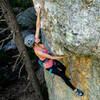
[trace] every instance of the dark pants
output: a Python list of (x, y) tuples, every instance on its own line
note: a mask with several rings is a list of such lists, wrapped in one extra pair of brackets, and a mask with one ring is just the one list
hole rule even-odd
[[(58, 61), (56, 60), (55, 59), (54, 64), (52, 68), (54, 70), (51, 72), (61, 77), (69, 87), (73, 90), (77, 89), (70, 83), (72, 82), (70, 82), (68, 77), (66, 77), (65, 72), (66, 69), (64, 65)], [(48, 69), (47, 68), (47, 70), (48, 70)]]

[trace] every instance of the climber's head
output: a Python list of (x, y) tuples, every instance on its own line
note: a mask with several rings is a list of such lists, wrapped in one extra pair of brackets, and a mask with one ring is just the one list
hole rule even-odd
[(28, 47), (33, 47), (34, 41), (34, 35), (32, 34), (30, 34), (26, 36), (24, 40), (24, 44)]

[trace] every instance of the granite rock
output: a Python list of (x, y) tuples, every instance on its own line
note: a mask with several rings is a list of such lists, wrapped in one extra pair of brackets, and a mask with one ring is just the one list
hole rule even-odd
[(75, 95), (69, 87), (63, 82), (62, 83), (62, 79), (57, 76), (56, 76), (45, 71), (45, 77), (47, 84), (48, 89), (49, 97), (50, 100), (100, 100), (100, 74), (99, 76), (100, 70), (100, 0), (33, 0), (35, 7), (37, 3), (41, 4), (42, 8), (41, 9), (41, 26), (45, 35), (46, 39), (51, 50), (54, 55), (72, 54), (72, 56), (62, 60), (62, 62), (66, 67), (66, 74), (71, 80), (72, 84), (78, 88), (82, 89), (84, 91), (84, 95), (83, 97), (79, 97)]

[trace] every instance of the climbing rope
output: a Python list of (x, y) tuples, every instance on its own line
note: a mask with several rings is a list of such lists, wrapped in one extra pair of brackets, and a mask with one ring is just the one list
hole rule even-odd
[(49, 47), (47, 42), (43, 33), (43, 31), (40, 27), (40, 32), (42, 40), (42, 43), (45, 44), (46, 48), (47, 47), (49, 53), (52, 55), (52, 54)]
[[(49, 47), (47, 42), (43, 33), (43, 31), (44, 30), (40, 29), (40, 34), (42, 39), (43, 45), (44, 43), (47, 48), (50, 55), (52, 55), (52, 54)], [(53, 75), (52, 78), (52, 91), (51, 89), (52, 96), (52, 100), (55, 100), (54, 87), (54, 79), (55, 75)], [(50, 71), (49, 70), (49, 72), (50, 72)]]
[[(46, 46), (50, 55), (52, 55), (52, 54), (48, 46), (47, 42), (43, 33), (42, 29), (40, 27), (40, 34), (42, 39), (42, 43)], [(52, 94), (53, 99), (51, 100), (55, 100), (54, 87), (54, 75), (52, 78), (52, 92), (51, 90)], [(41, 64), (43, 68), (43, 64), (40, 63), (42, 62), (39, 62), (40, 66)], [(34, 3), (35, 2), (33, 2), (33, 3)], [(32, 1), (33, 1), (33, 0), (32, 0)]]

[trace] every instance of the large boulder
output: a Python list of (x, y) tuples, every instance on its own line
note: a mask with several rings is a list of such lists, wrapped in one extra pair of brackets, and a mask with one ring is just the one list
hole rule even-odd
[(42, 7), (41, 16), (41, 26), (45, 35), (46, 39), (51, 50), (55, 55), (60, 55), (68, 53), (74, 55), (62, 61), (63, 63), (66, 67), (66, 75), (70, 77), (71, 78), (71, 82), (78, 88), (80, 88), (84, 91), (85, 95), (83, 97), (79, 97), (74, 94), (56, 75), (55, 77), (46, 71), (45, 72), (45, 76), (47, 84), (49, 96), (50, 100), (96, 100), (100, 100), (100, 74), (99, 76), (100, 70), (100, 0), (33, 0), (35, 6), (39, 3), (40, 3)]
[(32, 7), (29, 8), (25, 10), (26, 11), (21, 12), (16, 16), (17, 22), (18, 22), (20, 26), (25, 27), (33, 27), (31, 26), (35, 27), (36, 21), (36, 13), (34, 8)]
[[(29, 7), (31, 8), (28, 8), (24, 11), (19, 13), (16, 17), (16, 19), (18, 23), (20, 26), (21, 32), (23, 39), (28, 35), (31, 34), (35, 34), (35, 30), (34, 30), (36, 25), (36, 13), (34, 8), (33, 7)], [(11, 40), (7, 43), (7, 44), (3, 46), (3, 50), (6, 51), (10, 50), (11, 49), (16, 49), (16, 45), (13, 39)], [(26, 28), (26, 27), (30, 28), (34, 28), (34, 29), (30, 29), (32, 30)], [(24, 26), (25, 28), (23, 31)]]

